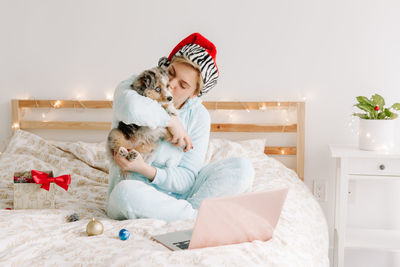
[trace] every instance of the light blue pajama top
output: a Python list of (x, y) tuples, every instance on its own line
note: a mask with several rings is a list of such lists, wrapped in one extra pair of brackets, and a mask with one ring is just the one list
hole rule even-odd
[[(203, 106), (200, 98), (196, 97), (187, 100), (180, 110), (178, 116), (193, 142), (193, 149), (186, 152), (166, 141), (160, 140), (156, 152), (154, 159), (151, 165), (155, 167), (157, 171), (154, 179), (151, 183), (147, 178), (136, 172), (128, 172), (127, 179), (140, 180), (162, 192), (164, 192), (177, 198), (185, 198), (185, 196), (190, 190), (200, 169), (202, 168), (205, 157), (207, 151), (210, 131), (210, 117), (207, 109)], [(112, 128), (118, 127), (118, 121), (122, 121), (126, 124), (136, 124), (140, 126), (147, 126), (151, 128), (161, 127), (166, 127), (170, 119), (168, 113), (155, 101), (151, 99), (140, 95), (130, 87), (136, 76), (134, 75), (128, 79), (120, 83), (117, 87), (114, 94), (113, 117)], [(110, 166), (109, 184), (107, 200), (115, 185), (119, 183), (122, 179), (119, 167), (112, 162)]]

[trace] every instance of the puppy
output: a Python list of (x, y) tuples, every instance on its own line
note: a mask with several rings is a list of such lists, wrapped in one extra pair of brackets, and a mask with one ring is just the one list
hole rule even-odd
[[(160, 127), (153, 129), (145, 126), (141, 126), (133, 124), (126, 124), (120, 121), (117, 128), (112, 129), (108, 136), (107, 149), (112, 159), (115, 151), (132, 162), (138, 156), (135, 151), (129, 151), (132, 149), (138, 151), (142, 156), (145, 162), (149, 163), (153, 160), (154, 152), (160, 138), (167, 139), (171, 138), (169, 131), (164, 127)], [(164, 67), (156, 67), (145, 71), (138, 76), (132, 83), (131, 88), (141, 95), (152, 99), (160, 103), (163, 108), (171, 115), (177, 115), (177, 111), (173, 104), (173, 98), (170, 90), (168, 72)], [(122, 174), (126, 177), (126, 172)]]

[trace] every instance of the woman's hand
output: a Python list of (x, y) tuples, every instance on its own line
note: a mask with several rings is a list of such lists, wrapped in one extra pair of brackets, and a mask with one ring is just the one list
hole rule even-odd
[(114, 154), (114, 162), (120, 167), (122, 171), (127, 172), (125, 171), (137, 172), (148, 178), (151, 182), (153, 180), (156, 174), (156, 169), (145, 162), (139, 152), (135, 151), (137, 154), (137, 156), (135, 160), (131, 161), (126, 158), (121, 156), (116, 152)]
[(172, 140), (168, 140), (175, 146), (183, 148), (184, 152), (186, 152), (190, 149), (193, 149), (193, 146), (192, 139), (184, 128), (180, 120), (176, 116), (172, 115), (167, 127), (172, 136)]

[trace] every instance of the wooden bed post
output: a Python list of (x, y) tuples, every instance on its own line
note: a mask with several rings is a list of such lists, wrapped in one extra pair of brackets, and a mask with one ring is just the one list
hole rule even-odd
[(12, 116), (12, 131), (14, 135), (15, 131), (19, 129), (20, 128), (21, 118), (22, 117), (21, 110), (19, 107), (19, 100), (15, 99), (13, 99), (11, 100)]
[(297, 148), (296, 163), (296, 167), (297, 173), (301, 180), (304, 181), (304, 168), (305, 146), (305, 102), (298, 102), (297, 105), (297, 140), (296, 144)]

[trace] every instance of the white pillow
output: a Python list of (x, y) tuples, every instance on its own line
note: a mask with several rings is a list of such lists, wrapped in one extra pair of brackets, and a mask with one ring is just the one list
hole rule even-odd
[(264, 150), (266, 139), (252, 139), (240, 141), (233, 141), (225, 139), (214, 138), (209, 140), (208, 150), (206, 156), (204, 164), (227, 158), (234, 157), (243, 157), (247, 158), (256, 157), (264, 154)]

